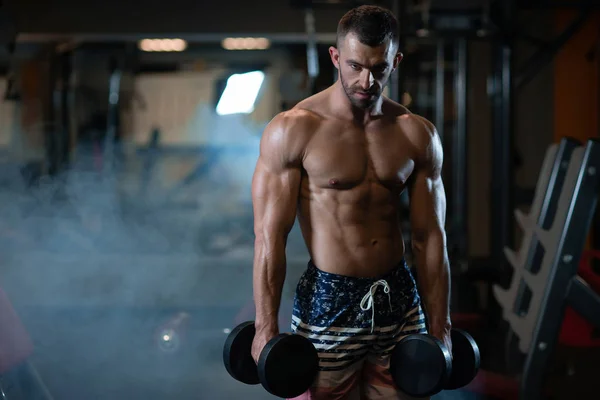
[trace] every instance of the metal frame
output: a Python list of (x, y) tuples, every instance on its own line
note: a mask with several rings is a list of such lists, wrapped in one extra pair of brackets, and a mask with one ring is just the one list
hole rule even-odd
[(304, 15), (305, 27), (308, 38), (306, 45), (307, 72), (308, 78), (308, 85), (310, 89), (310, 93), (313, 94), (317, 92), (316, 81), (320, 71), (319, 64), (319, 59), (316, 36), (315, 37), (316, 32), (314, 12), (311, 6), (304, 10)]
[(591, 288), (584, 280), (577, 276), (572, 279), (568, 288), (566, 298), (567, 304), (578, 312), (577, 313), (589, 321), (594, 326), (600, 329), (600, 295)]
[(68, 111), (69, 104), (68, 104), (70, 85), (69, 78), (72, 67), (72, 61), (68, 53), (53, 53), (47, 52), (49, 61), (48, 65), (49, 83), (47, 90), (47, 103), (44, 108), (48, 122), (44, 127), (45, 155), (46, 166), (48, 175), (55, 176), (68, 167), (70, 159), (70, 141)]
[[(135, 43), (142, 39), (150, 37), (173, 38), (181, 38), (194, 43), (221, 43), (223, 39), (230, 37), (263, 37), (268, 39), (273, 44), (305, 44), (309, 39), (309, 35), (305, 32), (279, 33), (274, 33), (264, 32), (260, 33), (254, 32), (233, 32), (209, 34), (210, 33), (188, 33), (184, 32), (169, 34), (162, 33), (126, 34), (106, 34), (102, 33), (94, 34), (81, 33), (69, 34), (45, 33), (30, 33), (24, 32), (17, 35), (16, 43), (34, 43), (65, 42), (72, 41), (78, 43), (117, 43), (128, 42)], [(314, 38), (318, 44), (335, 44), (336, 38), (336, 32), (329, 33), (316, 33)]]
[[(578, 141), (571, 139), (563, 139), (560, 143), (555, 156), (552, 166), (539, 213), (536, 218), (536, 224), (544, 229), (550, 229), (555, 218), (557, 207), (570, 159), (573, 152), (580, 144)], [(538, 273), (542, 264), (545, 251), (534, 232), (526, 254), (526, 258), (524, 264), (524, 269), (534, 274)], [(527, 314), (532, 294), (531, 290), (523, 278), (521, 279), (515, 300), (513, 306), (513, 313), (523, 316)]]
[[(571, 157), (573, 150), (582, 144), (576, 140), (571, 138), (565, 138), (560, 142), (555, 159), (540, 212), (537, 218), (537, 224), (544, 229), (550, 229), (554, 221), (560, 195), (560, 188), (562, 188), (566, 175), (568, 163)], [(539, 241), (534, 236), (530, 246), (525, 264), (527, 270), (535, 274), (539, 271), (541, 265)]]
[(118, 140), (119, 130), (119, 109), (121, 81), (122, 72), (117, 56), (112, 56), (109, 60), (108, 98), (107, 99), (108, 103), (106, 133), (103, 142), (103, 168), (104, 172), (113, 171), (114, 165), (116, 159), (115, 150), (116, 145), (115, 141)]
[[(389, 81), (389, 95), (391, 99), (397, 102), (401, 103), (402, 101), (401, 96), (403, 92), (400, 87), (400, 82), (399, 71), (397, 68), (391, 75)], [(403, 17), (403, 5), (400, 0), (392, 0), (391, 10), (397, 18), (400, 24)], [(400, 38), (399, 48), (402, 49), (404, 48), (404, 38)]]
[(439, 38), (436, 44), (435, 93), (435, 112), (434, 123), (438, 132), (438, 134), (443, 143), (444, 138), (445, 112), (445, 53), (444, 49), (445, 43), (444, 39)]
[(536, 400), (542, 397), (545, 369), (557, 342), (566, 306), (572, 307), (579, 313), (600, 327), (600, 298), (577, 275), (581, 255), (586, 241), (598, 200), (600, 185), (600, 140), (588, 140), (572, 195), (566, 211), (565, 220), (550, 268), (546, 287), (531, 342), (531, 346), (526, 359), (520, 391), (520, 399)]
[(73, 67), (73, 57), (71, 51), (57, 55), (60, 61), (60, 75), (59, 84), (56, 89), (59, 93), (55, 93), (54, 99), (55, 103), (55, 108), (60, 109), (60, 112), (56, 126), (60, 137), (58, 153), (60, 157), (59, 161), (61, 170), (69, 167), (70, 163), (71, 143), (70, 121), (69, 117), (70, 113), (69, 105), (70, 96), (72, 92), (71, 85), (71, 74)]
[(467, 95), (468, 59), (468, 44), (466, 38), (461, 38), (455, 41), (454, 95), (455, 93), (456, 114), (455, 125), (452, 140), (452, 212), (453, 230), (455, 245), (455, 258), (461, 262), (465, 262), (468, 255), (467, 240), (467, 217), (468, 213), (467, 200), (467, 159), (468, 153), (467, 122)]
[[(512, 215), (514, 207), (514, 180), (515, 176), (513, 162), (513, 106), (512, 79), (513, 47), (512, 38), (508, 35), (500, 38), (492, 50), (493, 70), (493, 93), (492, 158), (490, 230), (490, 252), (491, 260), (497, 264), (498, 271), (508, 271), (504, 257), (504, 246), (512, 246), (514, 235), (514, 225)], [(512, 14), (514, 10), (510, 1), (503, 2), (505, 17), (512, 19)]]

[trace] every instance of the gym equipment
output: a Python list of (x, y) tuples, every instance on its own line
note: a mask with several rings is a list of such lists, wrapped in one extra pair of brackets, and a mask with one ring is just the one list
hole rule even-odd
[(475, 340), (465, 331), (455, 329), (451, 330), (452, 349), (452, 355), (440, 340), (430, 335), (418, 334), (410, 335), (404, 338), (395, 346), (390, 359), (390, 372), (398, 388), (408, 395), (416, 397), (429, 397), (445, 389), (450, 390), (458, 389), (470, 383), (476, 376), (480, 366), (480, 352)]
[(519, 339), (519, 349), (527, 355), (522, 378), (519, 399), (536, 400), (542, 398), (545, 369), (558, 339), (565, 309), (568, 305), (593, 325), (600, 327), (600, 297), (577, 273), (583, 248), (585, 244), (596, 207), (600, 185), (600, 140), (588, 140), (584, 146), (572, 139), (563, 139), (560, 144), (551, 146), (548, 150), (540, 175), (530, 213), (526, 215), (516, 211), (516, 218), (524, 232), (520, 248), (517, 253), (505, 248), (505, 254), (514, 271), (510, 287), (506, 290), (498, 286), (494, 286), (494, 294), (503, 308), (503, 316), (510, 324), (511, 329)]
[(299, 396), (308, 389), (316, 377), (318, 370), (319, 361), (317, 351), (309, 340), (297, 334), (280, 334), (269, 341), (261, 352), (257, 365), (251, 355), (251, 348), (255, 333), (254, 321), (247, 321), (237, 326), (228, 336), (224, 346), (223, 357), (225, 366), (229, 374), (235, 379), (245, 384), (254, 385), (260, 383), (270, 393), (281, 398), (291, 398)]
[[(516, 219), (522, 226), (531, 228), (525, 228), (521, 245), (521, 250), (517, 253), (505, 247), (505, 254), (509, 262), (515, 269), (510, 288), (504, 292), (500, 287), (494, 288), (497, 299), (504, 306), (503, 315), (505, 319), (515, 321), (510, 324), (514, 332), (520, 339), (519, 347), (522, 352), (528, 351), (536, 317), (541, 306), (541, 298), (538, 288), (545, 283), (548, 270), (540, 271), (545, 249), (541, 246), (534, 230), (534, 224), (544, 229), (550, 229), (555, 216), (561, 189), (565, 183), (567, 168), (574, 151), (578, 146), (577, 142), (565, 139), (557, 146), (551, 146), (547, 151), (537, 184), (529, 215), (525, 215), (519, 211), (515, 211)], [(536, 285), (527, 285), (524, 278), (520, 272), (522, 269), (542, 278), (535, 281)], [(556, 225), (555, 230), (560, 231), (562, 226)]]

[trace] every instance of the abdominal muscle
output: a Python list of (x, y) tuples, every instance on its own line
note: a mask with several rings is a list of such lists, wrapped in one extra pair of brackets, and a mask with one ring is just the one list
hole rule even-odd
[(395, 268), (402, 259), (405, 251), (402, 233), (399, 226), (398, 213), (393, 201), (394, 197), (387, 191), (369, 191), (368, 201), (363, 195), (357, 196), (351, 190), (347, 191), (327, 190), (311, 193), (307, 196), (301, 196), (299, 206), (298, 220), (312, 260), (319, 269), (326, 272), (342, 275), (358, 277), (376, 278), (385, 274)]

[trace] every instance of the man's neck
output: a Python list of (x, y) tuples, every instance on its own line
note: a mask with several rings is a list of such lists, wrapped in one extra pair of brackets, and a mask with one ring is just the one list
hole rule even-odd
[(359, 108), (353, 105), (347, 95), (339, 79), (334, 83), (332, 93), (333, 107), (341, 114), (346, 116), (359, 124), (366, 124), (376, 117), (382, 115), (383, 96), (380, 96), (371, 107), (364, 109)]

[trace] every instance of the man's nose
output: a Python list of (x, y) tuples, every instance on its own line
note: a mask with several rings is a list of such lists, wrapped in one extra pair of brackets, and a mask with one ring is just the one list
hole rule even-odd
[(360, 85), (363, 90), (367, 90), (370, 89), (374, 82), (374, 78), (372, 72), (366, 69), (362, 73), (360, 81)]

